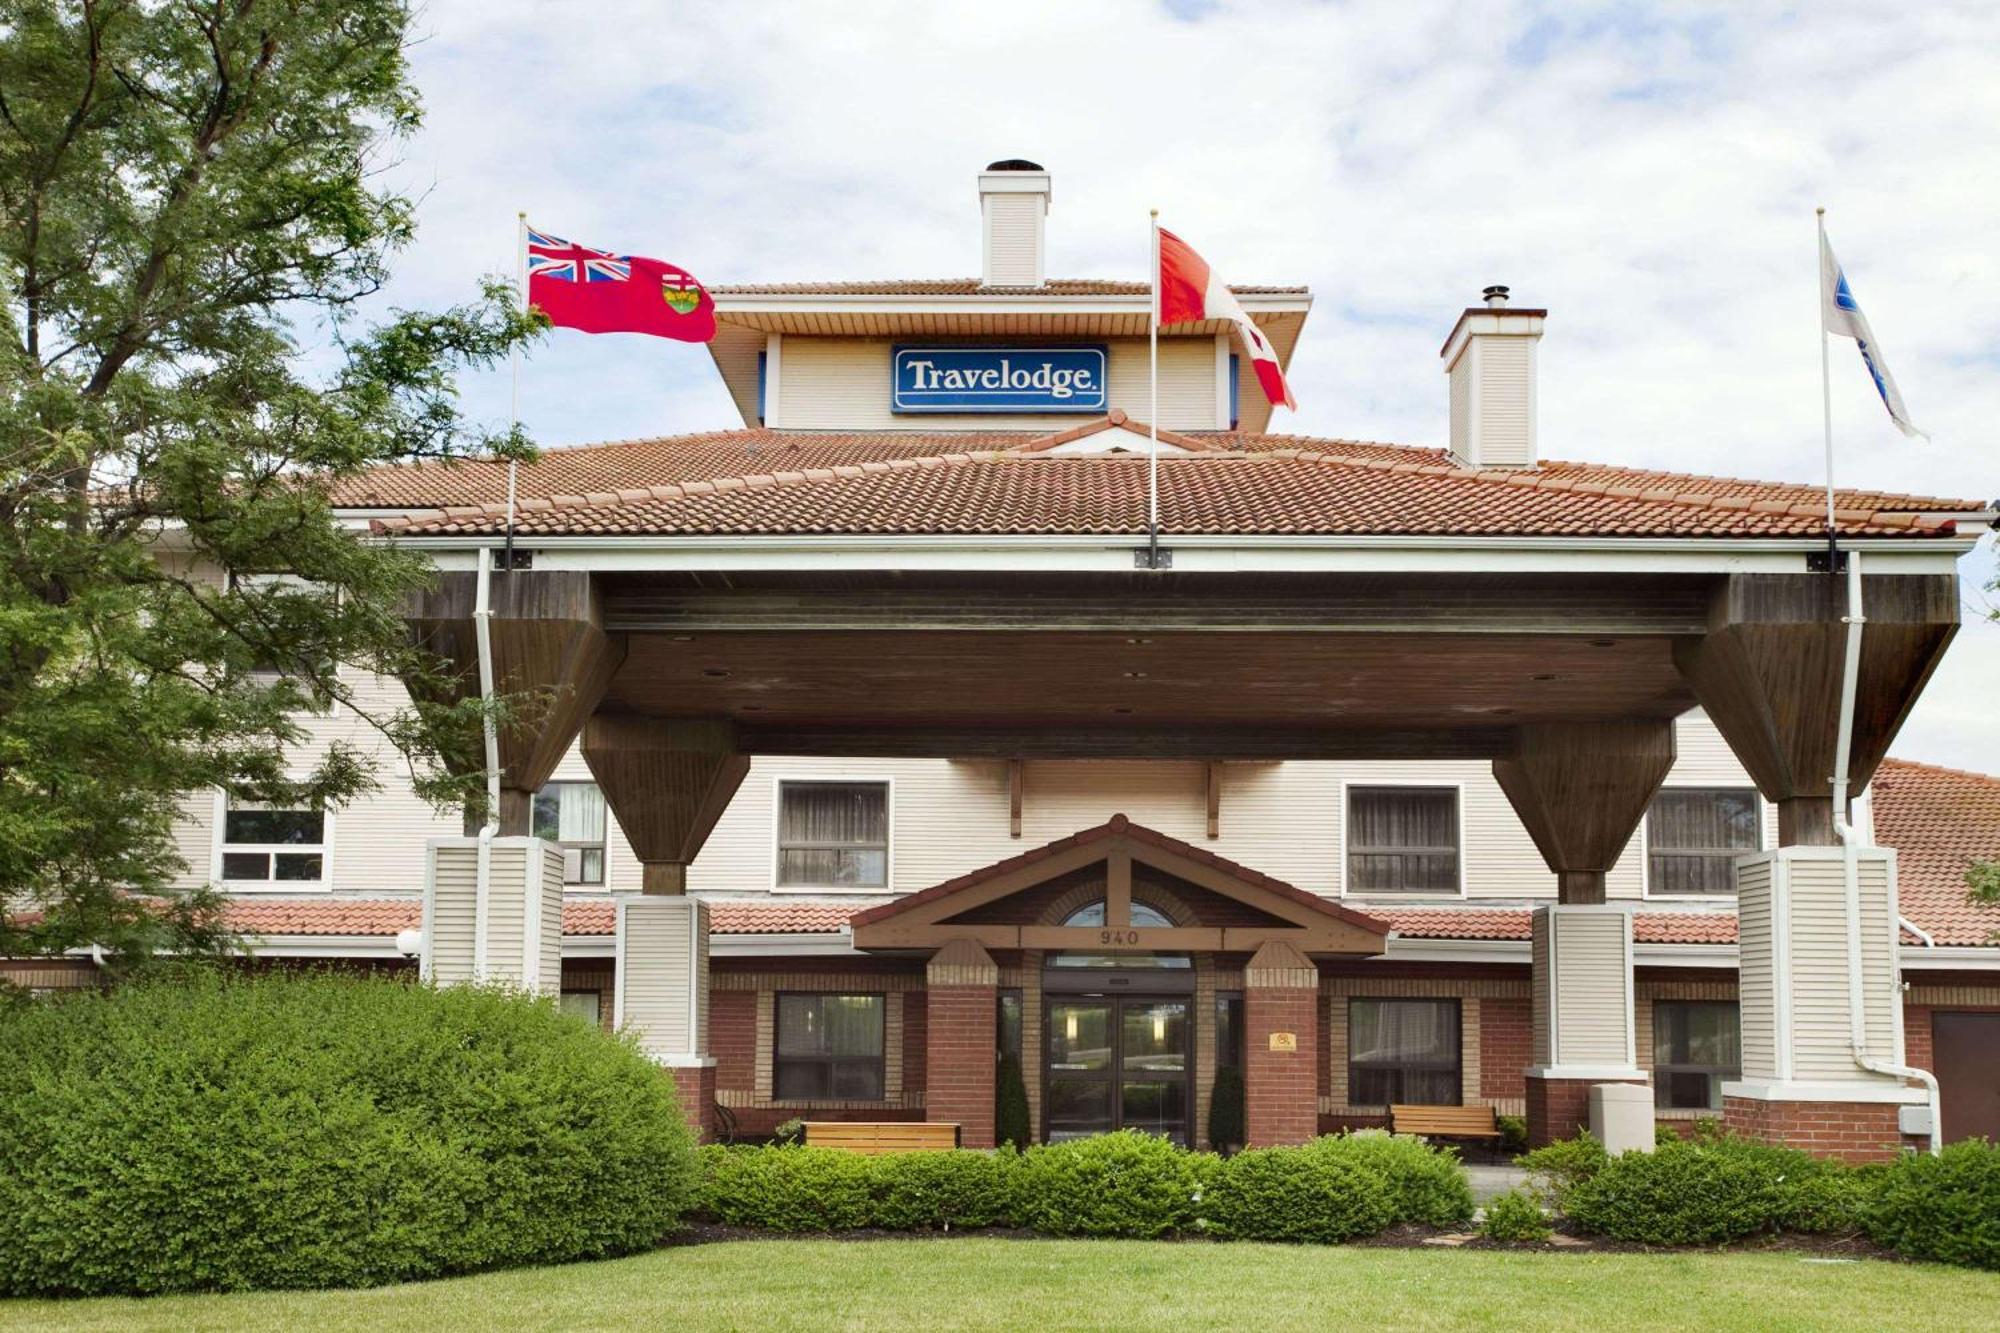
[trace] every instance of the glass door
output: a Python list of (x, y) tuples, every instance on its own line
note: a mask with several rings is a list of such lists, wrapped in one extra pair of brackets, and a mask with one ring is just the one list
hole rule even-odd
[(1170, 998), (1067, 996), (1048, 1000), (1048, 1054), (1044, 1098), (1045, 1135), (1052, 1142), (1125, 1128), (1159, 1134), (1182, 1144), (1187, 1142), (1189, 1114), (1188, 1055), (1191, 1044), (1191, 1001), (1185, 997)]

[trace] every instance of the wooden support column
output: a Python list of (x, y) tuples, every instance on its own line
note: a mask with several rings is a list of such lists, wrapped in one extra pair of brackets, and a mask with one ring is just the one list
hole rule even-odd
[(1009, 836), (1017, 839), (1022, 836), (1022, 826), (1024, 795), (1024, 760), (1017, 758), (1007, 760), (1009, 795)]
[[(533, 796), (546, 782), (575, 739), (585, 717), (596, 708), (625, 653), (624, 639), (605, 632), (601, 596), (587, 571), (507, 571), (491, 575), (491, 643), (496, 694), (507, 702), (510, 712), (499, 733), (502, 798), (499, 813), (501, 836), (529, 834)], [(480, 696), (480, 679), (475, 610), (477, 574), (469, 570), (443, 573), (435, 585), (413, 596), (403, 613), (410, 642), (443, 658), (448, 668), (443, 686), (424, 690), (430, 702), (446, 704)], [(444, 759), (456, 773), (483, 771), (485, 758), (477, 743)]]
[(1220, 813), (1222, 778), (1222, 764), (1218, 761), (1210, 761), (1205, 766), (1206, 806), (1206, 837), (1212, 841), (1220, 837)]
[(642, 888), (648, 894), (684, 894), (687, 870), (750, 769), (749, 757), (738, 752), (734, 726), (726, 720), (673, 720), (614, 713), (596, 713), (584, 725), (582, 754), (610, 809), (644, 867)]
[[(1738, 574), (1722, 579), (1711, 599), (1706, 634), (1676, 643), (1675, 660), (1701, 704), (1766, 798), (1778, 805), (1781, 845), (1829, 845), (1835, 842), (1829, 785), (1836, 753), (1840, 691), (1846, 632), (1846, 581), (1843, 575), (1801, 574)], [(1958, 584), (1950, 574), (1864, 576), (1865, 617), (1850, 771), (1850, 792), (1865, 787), (1955, 632), (1959, 616)]]
[(1559, 901), (1566, 904), (1602, 903), (1605, 899), (1605, 877), (1630, 839), (1675, 759), (1675, 738), (1671, 720), (1535, 724), (1522, 728), (1514, 755), (1493, 761), (1493, 774), (1558, 881)]

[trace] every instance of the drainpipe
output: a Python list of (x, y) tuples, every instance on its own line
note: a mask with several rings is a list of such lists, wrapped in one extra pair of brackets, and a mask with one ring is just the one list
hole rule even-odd
[[(1930, 1150), (1934, 1155), (1941, 1147), (1940, 1098), (1938, 1082), (1931, 1072), (1875, 1058), (1867, 1052), (1863, 1009), (1864, 991), (1861, 956), (1861, 915), (1858, 876), (1859, 831), (1850, 824), (1847, 815), (1851, 737), (1856, 704), (1861, 643), (1865, 622), (1860, 551), (1848, 550), (1846, 638), (1835, 770), (1831, 780), (1834, 828), (1843, 848), (1850, 1033), (1853, 1060), (1862, 1070), (1924, 1084), (1927, 1093), (1930, 1124)], [(1900, 948), (1899, 936), (1891, 951)]]
[(475, 903), (474, 981), (482, 982), (486, 979), (492, 838), (498, 833), (500, 808), (500, 774), (497, 724), (491, 712), (494, 689), (494, 673), (490, 633), (491, 607), (491, 551), (481, 547), (477, 552), (478, 560), (474, 621), (482, 705), (486, 711), (482, 722), (488, 805), (487, 817), (478, 834)]

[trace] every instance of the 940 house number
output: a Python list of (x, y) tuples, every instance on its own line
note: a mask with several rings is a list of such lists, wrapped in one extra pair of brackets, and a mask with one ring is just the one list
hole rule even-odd
[(1140, 945), (1140, 932), (1135, 929), (1105, 929), (1100, 931), (1100, 945), (1114, 947), (1136, 947)]

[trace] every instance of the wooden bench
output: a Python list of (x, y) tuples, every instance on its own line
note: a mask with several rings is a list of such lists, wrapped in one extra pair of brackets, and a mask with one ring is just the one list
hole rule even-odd
[(1485, 1105), (1462, 1106), (1391, 1105), (1390, 1110), (1390, 1128), (1393, 1133), (1452, 1138), (1500, 1139), (1502, 1135), (1493, 1108)]
[(805, 1141), (808, 1145), (837, 1148), (870, 1155), (919, 1151), (951, 1150), (959, 1146), (960, 1125), (948, 1122), (805, 1122)]

